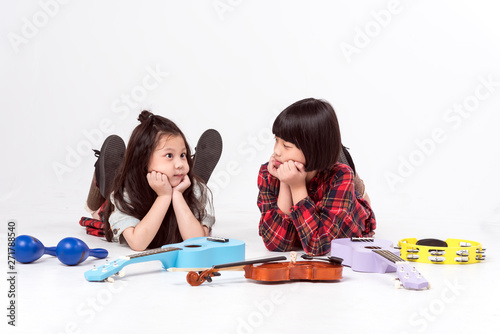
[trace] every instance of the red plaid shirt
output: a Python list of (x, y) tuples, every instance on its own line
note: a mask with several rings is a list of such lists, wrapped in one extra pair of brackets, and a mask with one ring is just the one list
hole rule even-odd
[(295, 246), (301, 246), (308, 254), (323, 255), (330, 251), (331, 241), (337, 238), (372, 236), (376, 225), (374, 214), (368, 202), (355, 193), (353, 171), (346, 165), (338, 163), (329, 169), (318, 172), (308, 185), (308, 197), (304, 198), (291, 208), (291, 215), (289, 216), (280, 210), (277, 204), (280, 185), (280, 181), (267, 172), (267, 163), (261, 166), (258, 178), (259, 193), (257, 203), (261, 213), (261, 217), (259, 225), (259, 233), (268, 249), (272, 251), (290, 251)]

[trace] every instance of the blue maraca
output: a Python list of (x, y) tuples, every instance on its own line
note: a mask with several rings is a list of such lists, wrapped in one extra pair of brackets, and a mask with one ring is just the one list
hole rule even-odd
[(56, 256), (55, 247), (45, 248), (42, 242), (35, 238), (27, 235), (21, 235), (15, 238), (14, 253), (14, 257), (18, 262), (23, 263), (30, 263), (39, 259), (42, 255), (47, 254), (51, 255)]
[(56, 248), (56, 255), (59, 260), (63, 263), (67, 265), (76, 265), (86, 260), (88, 256), (91, 256), (102, 259), (108, 256), (108, 251), (104, 249), (100, 248), (90, 249), (82, 240), (72, 237), (68, 237), (61, 240), (58, 244)]
[(15, 238), (14, 257), (19, 263), (30, 263), (35, 261), (45, 254), (55, 256), (63, 263), (67, 265), (76, 265), (86, 260), (89, 255), (98, 258), (105, 258), (108, 254), (107, 250), (101, 248), (91, 249), (80, 239), (70, 237), (62, 239), (58, 244), (57, 247), (44, 247), (43, 243), (34, 237), (26, 235), (21, 235)]

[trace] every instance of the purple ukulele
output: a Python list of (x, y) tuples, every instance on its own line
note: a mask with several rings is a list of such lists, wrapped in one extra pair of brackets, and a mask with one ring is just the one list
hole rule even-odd
[(343, 265), (351, 267), (353, 271), (383, 273), (392, 272), (396, 272), (399, 280), (398, 284), (408, 289), (421, 290), (419, 289), (429, 288), (429, 284), (425, 278), (411, 264), (400, 257), (400, 251), (392, 247), (392, 242), (385, 240), (376, 240), (372, 238), (343, 238), (333, 240), (331, 244), (331, 255), (337, 257), (343, 258)]

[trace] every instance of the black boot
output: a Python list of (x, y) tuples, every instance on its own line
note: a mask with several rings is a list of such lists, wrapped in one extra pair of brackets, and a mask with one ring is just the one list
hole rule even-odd
[(210, 128), (203, 133), (198, 141), (195, 151), (193, 166), (193, 173), (202, 179), (207, 183), (220, 158), (222, 151), (222, 139), (218, 131)]

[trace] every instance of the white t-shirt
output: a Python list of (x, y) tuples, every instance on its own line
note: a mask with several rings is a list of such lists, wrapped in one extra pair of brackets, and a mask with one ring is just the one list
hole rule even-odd
[[(113, 233), (112, 241), (122, 243), (126, 243), (126, 242), (122, 234), (124, 230), (130, 227), (135, 227), (140, 221), (140, 220), (123, 212), (119, 210), (115, 204), (113, 194), (111, 194), (110, 197), (111, 202), (114, 206), (114, 210), (111, 214), (109, 218), (110, 227)], [(205, 205), (206, 213), (207, 213), (205, 217), (200, 223), (205, 226), (209, 229), (210, 233), (215, 222), (214, 209), (207, 197), (207, 201)], [(194, 189), (193, 190), (196, 197), (199, 197), (201, 193), (200, 187), (203, 186), (198, 183), (193, 184)], [(128, 202), (128, 194), (124, 192), (124, 199)], [(203, 187), (207, 187), (204, 184)], [(195, 217), (198, 219), (200, 217)]]

